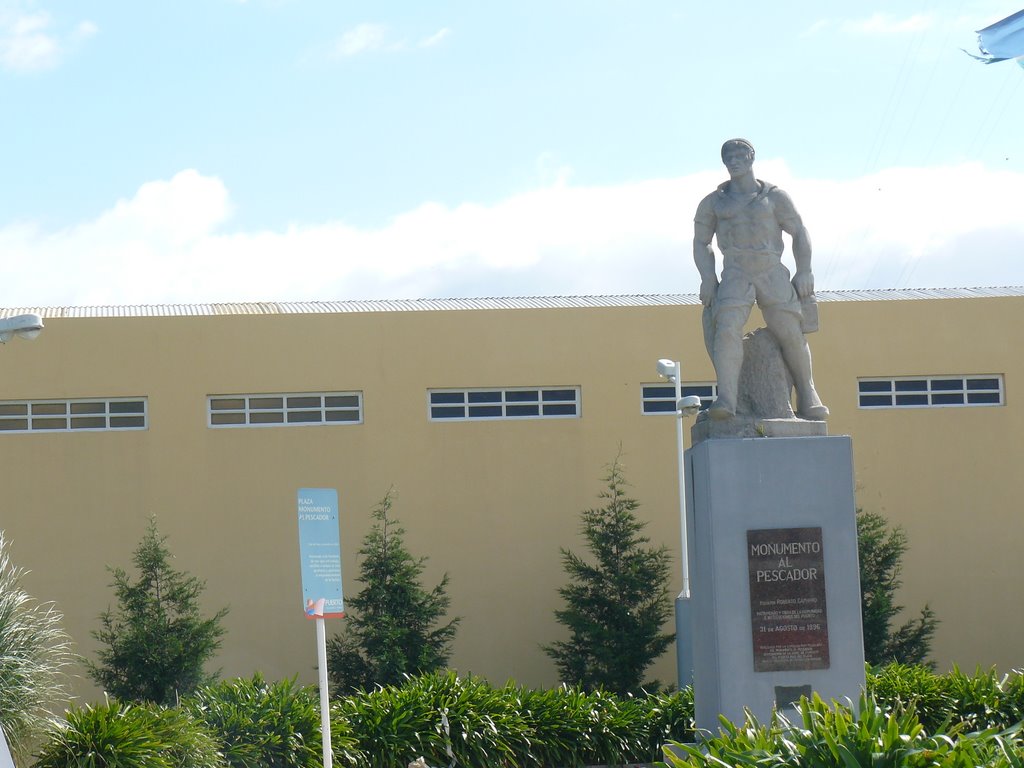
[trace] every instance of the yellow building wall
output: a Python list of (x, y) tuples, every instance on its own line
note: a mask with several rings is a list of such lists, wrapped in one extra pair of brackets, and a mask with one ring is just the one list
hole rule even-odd
[[(877, 511), (906, 529), (911, 547), (905, 557), (900, 602), (914, 614), (927, 602), (941, 621), (931, 653), (941, 671), (955, 663), (969, 671), (994, 664), (1004, 670), (1020, 667), (1024, 658), (1024, 616), (1011, 608), (1018, 585), (1024, 582), (1024, 571), (1019, 556), (1024, 534), (1020, 511), (1024, 488), (1022, 437), (1024, 426), (1018, 392), (1024, 368), (1020, 347), (1020, 298), (896, 302), (890, 311), (889, 303), (825, 304), (824, 324), (835, 314), (839, 327), (826, 338), (863, 336), (867, 342), (843, 367), (850, 375), (839, 387), (855, 387), (853, 376), (976, 374), (1004, 374), (1006, 406), (838, 411), (829, 429), (853, 435), (856, 464), (857, 499), (860, 507)], [(817, 358), (825, 361), (828, 351), (816, 345)], [(833, 354), (843, 348), (839, 343), (826, 348)]]
[[(315, 680), (315, 628), (302, 616), (295, 497), (299, 487), (338, 488), (346, 594), (359, 591), (357, 550), (370, 524), (370, 511), (392, 485), (398, 491), (394, 509), (413, 554), (429, 556), (424, 581), (431, 586), (448, 572), (453, 615), (462, 616), (451, 662), (457, 670), (537, 686), (557, 683), (557, 672), (539, 646), (565, 636), (553, 617), (565, 579), (559, 549), (582, 550), (578, 512), (597, 503), (607, 465), (620, 452), (650, 538), (674, 552), (671, 594), (679, 589), (675, 434), (672, 417), (641, 415), (641, 384), (656, 382), (656, 358), (682, 359), (686, 381), (713, 381), (699, 328), (699, 306), (672, 306), (48, 319), (40, 339), (1, 348), (0, 400), (147, 396), (150, 427), (144, 431), (0, 435), (0, 458), (6, 471), (0, 490), (0, 521), (34, 596), (57, 602), (82, 655), (95, 660), (97, 615), (114, 602), (106, 565), (128, 567), (149, 515), (154, 513), (180, 568), (207, 580), (206, 609), (230, 605), (223, 646), (213, 665), (225, 676), (252, 674)], [(932, 654), (939, 666), (1020, 665), (1024, 619), (1006, 604), (1024, 578), (1019, 517), (1021, 416), (1013, 397), (1022, 370), (1015, 344), (1024, 298), (826, 302), (821, 305), (822, 331), (811, 337), (818, 388), (832, 411), (830, 433), (853, 435), (858, 503), (905, 527), (910, 539), (900, 600), (914, 611), (928, 601), (942, 620)], [(352, 390), (364, 395), (363, 425), (220, 429), (207, 428), (207, 395)], [(436, 423), (427, 418), (428, 388), (581, 386), (581, 419)], [(857, 376), (1005, 374), (1006, 407), (868, 411), (857, 408)], [(651, 670), (651, 677), (675, 681), (675, 657), (670, 651)], [(75, 688), (87, 700), (100, 694), (84, 675)]]

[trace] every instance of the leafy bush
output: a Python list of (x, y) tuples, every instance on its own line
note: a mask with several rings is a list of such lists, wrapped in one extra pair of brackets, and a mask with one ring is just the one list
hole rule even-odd
[(645, 671), (672, 643), (675, 634), (661, 631), (671, 612), (668, 588), (669, 556), (666, 547), (654, 548), (643, 546), (651, 540), (641, 534), (646, 524), (638, 520), (635, 512), (640, 503), (626, 495), (626, 485), (621, 465), (617, 458), (605, 478), (606, 488), (599, 496), (606, 501), (603, 507), (582, 512), (582, 531), (592, 562), (562, 548), (563, 565), (571, 582), (559, 591), (566, 608), (555, 611), (556, 619), (570, 630), (570, 640), (556, 642), (543, 649), (555, 661), (562, 681), (591, 690), (601, 688), (622, 695), (641, 692)]
[(593, 732), (594, 722), (594, 708), (586, 693), (576, 688), (565, 686), (556, 689), (546, 690), (521, 690), (522, 711), (531, 732), (530, 764), (538, 766), (565, 766), (571, 768), (584, 764), (583, 755), (600, 753), (599, 734)]
[(171, 555), (157, 529), (155, 518), (151, 518), (146, 531), (132, 559), (140, 575), (134, 583), (121, 568), (111, 569), (119, 605), (116, 614), (107, 609), (100, 617), (101, 629), (93, 634), (105, 647), (99, 651), (99, 664), (88, 663), (89, 675), (111, 695), (123, 700), (151, 702), (168, 705), (175, 703), (178, 696), (187, 694), (208, 679), (202, 668), (218, 647), (224, 631), (221, 622), (228, 609), (222, 609), (210, 618), (201, 618), (199, 597), (205, 588), (205, 583), (193, 576), (174, 570), (170, 564)]
[(394, 492), (389, 490), (372, 514), (376, 521), (364, 541), (361, 550), (360, 579), (364, 588), (347, 602), (352, 611), (343, 634), (331, 638), (327, 643), (328, 666), (332, 686), (336, 694), (366, 689), (374, 685), (398, 685), (407, 675), (418, 675), (444, 667), (450, 655), (450, 645), (460, 619), (455, 618), (440, 626), (434, 626), (448, 610), (450, 599), (446, 593), (448, 574), (430, 592), (423, 588), (420, 580), (426, 558), (415, 559), (406, 549), (403, 538), (404, 531), (390, 514)]
[[(300, 687), (292, 679), (269, 684), (257, 673), (251, 678), (226, 681), (202, 687), (182, 702), (182, 706), (195, 719), (205, 724), (218, 738), (225, 758), (232, 768), (299, 768), (320, 763), (322, 751), (318, 694), (314, 687)], [(332, 722), (332, 750), (339, 763), (350, 764), (357, 760), (355, 741), (347, 721)]]
[(645, 721), (643, 708), (631, 697), (620, 699), (614, 695), (600, 691), (587, 692), (577, 687), (563, 686), (554, 690), (522, 691), (523, 708), (532, 734), (532, 764), (539, 766), (565, 766), (569, 768), (598, 764), (617, 765), (633, 761), (645, 762), (654, 756), (649, 751), (649, 724)]
[(867, 673), (867, 689), (877, 702), (898, 711), (913, 712), (927, 730), (935, 734), (950, 718), (954, 704), (949, 697), (945, 679), (925, 666), (893, 663)]
[(885, 712), (874, 700), (862, 697), (856, 713), (841, 705), (828, 705), (816, 696), (811, 701), (801, 700), (801, 722), (791, 723), (778, 716), (764, 726), (751, 716), (738, 726), (723, 719), (719, 734), (702, 742), (700, 746), (675, 744), (673, 750), (666, 752), (667, 764), (675, 768), (721, 768), (726, 765), (738, 768), (808, 768), (822, 766), (885, 766), (889, 768), (973, 768), (980, 766), (1019, 768), (1024, 755), (1018, 727), (1002, 733), (992, 730), (967, 733), (954, 729), (946, 734), (929, 736), (913, 712)]
[(454, 759), (459, 766), (543, 768), (550, 766), (573, 768), (586, 765), (649, 761), (659, 755), (663, 742), (655, 733), (682, 740), (692, 734), (692, 697), (689, 693), (621, 700), (611, 694), (565, 687), (549, 690), (530, 690), (511, 684), (496, 689), (476, 678), (459, 678), (454, 672), (434, 673), (407, 680), (403, 686), (389, 686), (354, 694), (333, 703), (333, 716), (348, 721), (367, 766), (374, 768), (406, 764), (420, 755), (431, 765), (448, 765)]
[(1001, 676), (993, 668), (987, 671), (977, 670), (973, 676), (968, 676), (955, 667), (945, 678), (945, 691), (953, 705), (951, 714), (954, 721), (962, 722), (968, 728), (973, 730), (990, 728), (1001, 729), (1007, 728), (1024, 720), (1024, 679), (1019, 672)]
[(458, 765), (513, 766), (528, 747), (526, 724), (514, 705), (516, 701), (476, 678), (460, 678), (453, 672), (427, 674), (417, 678), (409, 678), (403, 686), (385, 686), (370, 692), (360, 692), (334, 702), (333, 710), (337, 717), (348, 721), (368, 768), (404, 765), (422, 755), (430, 765), (448, 765), (454, 756)]
[[(504, 693), (512, 698), (523, 718), (528, 736), (528, 749), (519, 757), (523, 766), (564, 766), (568, 768), (579, 764), (578, 755), (587, 747), (589, 724), (585, 714), (581, 715), (580, 707), (567, 700), (567, 687), (548, 690), (531, 690), (508, 685)], [(585, 694), (575, 690), (571, 693), (573, 698), (585, 698)]]
[[(644, 763), (655, 759), (666, 742), (693, 741), (693, 691), (620, 698), (608, 693), (565, 686), (548, 690), (526, 689), (510, 683), (498, 689), (475, 677), (460, 678), (453, 672), (437, 672), (406, 680), (402, 686), (387, 686), (334, 701), (331, 712), (335, 763), (341, 768), (379, 768), (404, 765), (421, 756), (432, 766), (455, 764), (464, 768), (557, 768)], [(1024, 768), (1024, 742), (1021, 737), (1024, 683), (1019, 672), (1001, 677), (994, 672), (935, 674), (923, 666), (893, 665), (868, 674), (868, 691), (855, 711), (815, 699), (801, 701), (800, 718), (790, 723), (779, 717), (764, 725), (750, 717), (741, 725), (722, 721), (721, 730), (696, 749), (677, 745), (669, 764), (694, 768), (870, 767)], [(71, 711), (66, 727), (55, 729), (40, 755), (39, 768), (133, 768), (144, 765), (148, 768), (315, 768), (320, 765), (319, 720), (315, 689), (286, 681), (270, 684), (257, 676), (203, 687), (176, 709), (117, 703)]]
[(670, 741), (694, 742), (694, 700), (692, 687), (687, 687), (681, 691), (670, 693), (661, 692), (637, 698), (637, 702), (644, 709), (649, 733), (648, 750), (652, 756), (660, 756), (663, 746)]
[(60, 626), (62, 616), (52, 604), (38, 604), (22, 589), (21, 584), (25, 571), (12, 565), (5, 536), (0, 530), (0, 727), (6, 735), (15, 754), (22, 755), (28, 750), (31, 740), (44, 731), (50, 719), (48, 707), (66, 697), (64, 670), (76, 658), (70, 649), (69, 638)]
[(69, 711), (66, 724), (54, 727), (39, 754), (36, 768), (222, 768), (227, 765), (217, 747), (217, 741), (207, 729), (190, 718), (184, 710), (163, 708), (156, 705), (108, 701), (104, 704)]
[(983, 671), (979, 669), (972, 675), (963, 674), (956, 666), (949, 674), (939, 676), (924, 666), (892, 664), (868, 674), (867, 687), (877, 701), (898, 710), (913, 712), (930, 733), (944, 732), (952, 727), (966, 730), (1003, 729), (1011, 727), (1024, 720), (1024, 677), (1018, 672), (1000, 676), (994, 669)]
[(429, 703), (434, 710), (442, 714), (440, 741), (445, 746), (444, 755), (449, 759), (442, 762), (440, 756), (435, 756), (436, 764), (447, 764), (453, 757), (460, 765), (518, 765), (517, 757), (523, 755), (529, 743), (526, 723), (511, 697), (503, 690), (494, 688), (481, 679), (471, 676), (461, 678), (453, 671), (429, 674), (408, 682), (403, 688), (406, 695)]

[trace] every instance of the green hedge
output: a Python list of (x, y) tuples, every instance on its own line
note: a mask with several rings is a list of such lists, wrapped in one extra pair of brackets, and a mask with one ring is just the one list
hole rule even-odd
[[(657, 761), (664, 743), (693, 741), (693, 702), (691, 690), (625, 698), (567, 687), (536, 691), (511, 683), (496, 688), (477, 678), (444, 671), (410, 679), (404, 685), (381, 687), (333, 701), (331, 711), (334, 763), (341, 768), (400, 768), (422, 755), (430, 766), (448, 766), (453, 760), (461, 768), (577, 768), (588, 765), (619, 765)], [(938, 675), (923, 667), (893, 665), (867, 674), (868, 689), (857, 713), (816, 700), (805, 704), (801, 723), (722, 723), (722, 733), (706, 742), (708, 752), (686, 751), (673, 764), (704, 768), (760, 766), (945, 766), (949, 768), (971, 765), (1024, 768), (1020, 732), (1024, 709), (1024, 678), (1018, 673), (1001, 676), (994, 671)], [(38, 756), (37, 768), (315, 768), (321, 765), (318, 694), (314, 687), (301, 687), (291, 680), (268, 684), (259, 675), (204, 687), (174, 708), (111, 702), (69, 711), (66, 723), (53, 729)]]
[(821, 768), (834, 766), (840, 768), (1020, 768), (1024, 765), (1024, 747), (1020, 724), (1001, 731), (995, 728), (969, 732), (964, 722), (940, 734), (928, 734), (913, 710), (884, 710), (872, 697), (862, 697), (856, 711), (837, 704), (828, 705), (815, 695), (813, 700), (801, 700), (801, 721), (792, 723), (778, 717), (765, 725), (750, 716), (740, 725), (723, 720), (719, 734), (702, 742), (699, 746), (678, 744), (666, 753), (667, 765), (674, 768)]
[(147, 704), (133, 704), (109, 701), (103, 704), (73, 709), (67, 713), (67, 722), (54, 729), (38, 755), (37, 768), (222, 768), (225, 764), (214, 735), (182, 710)]
[(961, 726), (969, 731), (993, 728), (1002, 729), (1008, 728), (1024, 720), (1024, 676), (1018, 671), (1000, 676), (994, 669), (984, 671), (978, 668), (973, 675), (966, 675), (957, 668), (945, 675), (940, 675), (923, 666), (892, 664), (867, 674), (867, 688), (877, 701), (900, 711), (907, 710), (913, 712), (927, 731), (935, 733)]
[[(37, 768), (302, 768), (322, 766), (322, 753), (318, 695), (314, 687), (299, 687), (291, 680), (267, 684), (258, 674), (252, 678), (228, 681), (204, 687), (172, 709), (152, 704), (107, 703), (69, 710), (66, 722), (54, 727), (38, 756)], [(334, 763), (340, 766), (363, 766), (346, 720), (332, 722), (332, 743)]]
[[(322, 742), (320, 728), (319, 694), (314, 687), (300, 687), (292, 679), (269, 684), (257, 673), (252, 678), (226, 681), (204, 687), (182, 702), (182, 708), (217, 735), (226, 762), (232, 768), (299, 768), (322, 764)], [(335, 719), (332, 723), (332, 754), (341, 765), (357, 765), (359, 760), (349, 722)]]
[(689, 692), (623, 699), (601, 692), (586, 693), (570, 686), (538, 691), (510, 684), (497, 689), (474, 677), (460, 678), (453, 672), (428, 674), (408, 681), (405, 685), (384, 687), (346, 697), (334, 703), (333, 713), (349, 722), (364, 760), (356, 765), (377, 768), (404, 765), (422, 755), (431, 766), (448, 766), (454, 758), (458, 766), (569, 768), (587, 765), (656, 761), (667, 739), (686, 739), (692, 736), (692, 697)]
[[(378, 768), (402, 766), (422, 755), (431, 766), (448, 766), (454, 757), (458, 766), (545, 768), (654, 761), (667, 739), (689, 739), (692, 734), (692, 698), (688, 692), (622, 699), (602, 692), (587, 693), (570, 687), (536, 691), (511, 684), (496, 688), (479, 679), (445, 671), (411, 679), (401, 686), (388, 686), (336, 700), (331, 707), (333, 760), (339, 768)], [(292, 680), (269, 684), (258, 676), (206, 686), (173, 708), (112, 702), (69, 711), (67, 723), (53, 729), (40, 754), (38, 767), (127, 768), (303, 768), (322, 765), (317, 689), (297, 686)]]

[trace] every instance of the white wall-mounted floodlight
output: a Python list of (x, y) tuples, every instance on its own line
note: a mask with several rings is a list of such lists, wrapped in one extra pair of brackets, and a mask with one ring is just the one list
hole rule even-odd
[(0, 319), (0, 343), (5, 343), (14, 335), (28, 340), (35, 339), (40, 333), (44, 327), (42, 318), (36, 314), (25, 314)]
[(692, 416), (698, 413), (702, 405), (700, 397), (695, 395), (689, 395), (678, 400), (677, 405), (677, 410), (684, 416)]
[(657, 362), (657, 371), (659, 375), (671, 381), (674, 381), (678, 374), (679, 367), (678, 363), (668, 359), (659, 359)]

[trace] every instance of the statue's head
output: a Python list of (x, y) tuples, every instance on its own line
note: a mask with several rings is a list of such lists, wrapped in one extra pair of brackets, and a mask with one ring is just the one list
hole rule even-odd
[(721, 152), (721, 156), (724, 161), (727, 151), (732, 150), (739, 150), (750, 154), (752, 159), (755, 153), (753, 145), (745, 139), (741, 138), (735, 138), (727, 141), (722, 145)]
[(738, 178), (750, 174), (754, 167), (754, 144), (744, 138), (731, 138), (722, 145), (722, 161), (732, 178)]

